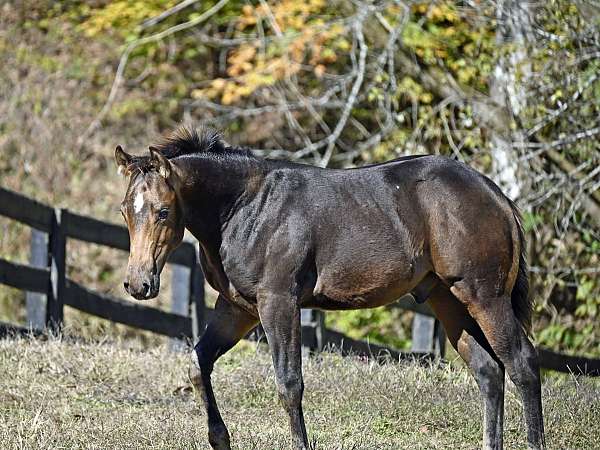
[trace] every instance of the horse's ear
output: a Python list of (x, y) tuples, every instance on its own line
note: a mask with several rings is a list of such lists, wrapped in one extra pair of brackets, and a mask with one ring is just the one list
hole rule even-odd
[(150, 153), (150, 159), (153, 165), (157, 168), (160, 175), (164, 178), (168, 180), (172, 176), (173, 172), (171, 162), (156, 148), (150, 145), (149, 149)]
[(127, 168), (131, 162), (132, 156), (128, 154), (124, 151), (120, 145), (118, 145), (115, 150), (115, 159), (118, 169), (118, 173), (125, 175), (127, 174)]

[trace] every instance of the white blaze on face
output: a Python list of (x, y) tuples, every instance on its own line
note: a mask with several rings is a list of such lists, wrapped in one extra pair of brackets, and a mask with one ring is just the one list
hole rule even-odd
[(137, 194), (134, 201), (134, 211), (136, 214), (139, 213), (142, 209), (144, 204), (144, 200), (143, 195), (141, 192)]

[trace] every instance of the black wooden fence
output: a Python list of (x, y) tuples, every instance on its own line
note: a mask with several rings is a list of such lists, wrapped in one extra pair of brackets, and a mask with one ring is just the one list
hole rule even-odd
[[(66, 272), (67, 240), (72, 239), (98, 244), (125, 251), (129, 250), (129, 237), (126, 228), (73, 213), (65, 209), (55, 209), (14, 192), (0, 188), (0, 215), (15, 220), (31, 227), (30, 265), (19, 264), (0, 258), (0, 283), (26, 291), (27, 324), (0, 324), (0, 335), (10, 333), (40, 333), (48, 329), (58, 332), (64, 321), (64, 305), (108, 320), (178, 339), (197, 339), (203, 330), (211, 313), (205, 302), (204, 278), (198, 260), (195, 246), (188, 242), (183, 242), (169, 258), (172, 269), (171, 313), (136, 302), (121, 299), (93, 291), (68, 278)], [(397, 359), (407, 357), (428, 358), (444, 355), (445, 335), (426, 304), (417, 304), (409, 294), (389, 306), (414, 311), (411, 352), (404, 352), (353, 338), (325, 327), (325, 313), (313, 310), (302, 310), (302, 342), (306, 349), (317, 352), (333, 346), (345, 353)], [(579, 374), (600, 374), (600, 360), (563, 355), (543, 349), (538, 349), (542, 366), (548, 369)]]

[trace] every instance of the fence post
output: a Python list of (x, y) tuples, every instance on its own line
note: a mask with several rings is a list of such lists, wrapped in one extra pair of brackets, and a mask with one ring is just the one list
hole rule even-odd
[(413, 320), (412, 329), (412, 352), (434, 352), (435, 318), (416, 313)]
[(205, 300), (204, 277), (200, 264), (196, 261), (195, 261), (191, 269), (191, 276), (189, 304), (192, 320), (193, 336), (194, 344), (197, 342), (203, 333), (206, 325), (206, 307)]
[(47, 296), (46, 311), (46, 326), (51, 330), (55, 332), (59, 331), (63, 322), (63, 314), (66, 271), (66, 237), (62, 225), (62, 210), (57, 208), (54, 211), (51, 230), (49, 238), (50, 268), (50, 285)]
[[(171, 267), (172, 272), (171, 279), (171, 312), (188, 317), (190, 313), (191, 275), (191, 270), (189, 267), (177, 264), (173, 264)], [(171, 338), (169, 342), (169, 349), (172, 351), (183, 351), (185, 348), (185, 342), (180, 338)]]
[(311, 335), (302, 339), (303, 345), (302, 350), (303, 356), (314, 352), (318, 352), (322, 351), (324, 344), (324, 331), (325, 327), (324, 322), (324, 313), (321, 311), (310, 309), (301, 309), (301, 327), (309, 327), (313, 329)]
[[(47, 297), (45, 294), (33, 292), (26, 292), (27, 327), (33, 330), (43, 330), (46, 323), (46, 307)], [(30, 265), (39, 268), (47, 268), (49, 263), (49, 246), (47, 233), (41, 231), (31, 227), (30, 254)]]

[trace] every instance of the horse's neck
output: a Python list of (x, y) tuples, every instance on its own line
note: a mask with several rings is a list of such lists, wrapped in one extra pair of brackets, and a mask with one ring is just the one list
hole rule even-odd
[(188, 161), (184, 168), (185, 178), (180, 194), (185, 212), (185, 226), (200, 243), (201, 263), (207, 280), (212, 287), (222, 293), (227, 293), (229, 282), (222, 265), (220, 250), (222, 242), (222, 233), (229, 219), (248, 197), (265, 171), (260, 165), (261, 160), (247, 160), (221, 161), (215, 158), (202, 160), (198, 159)]
[(223, 227), (234, 212), (251, 195), (268, 171), (266, 161), (259, 159), (238, 157), (233, 159), (209, 157), (199, 157), (185, 161), (183, 166), (185, 177), (181, 194), (185, 215), (186, 227), (199, 240), (209, 246), (219, 241)]

